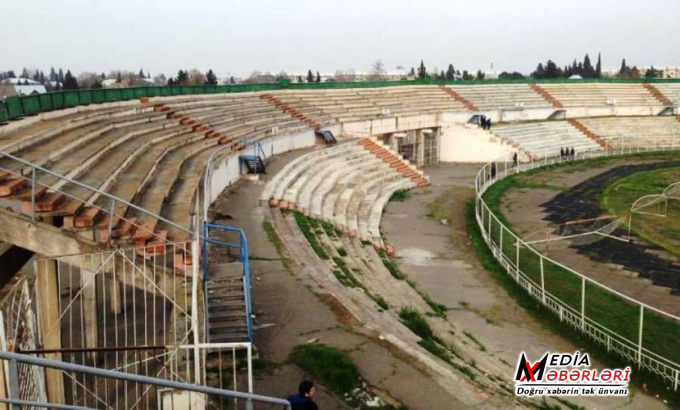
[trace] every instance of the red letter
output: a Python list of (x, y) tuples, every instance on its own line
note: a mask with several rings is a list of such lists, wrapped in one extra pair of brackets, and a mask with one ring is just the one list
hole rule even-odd
[(584, 381), (590, 381), (590, 370), (583, 370), (582, 375), (583, 382)]
[(604, 370), (601, 375), (601, 380), (604, 381), (609, 381), (611, 378), (611, 371), (607, 369), (608, 370)]
[(593, 370), (593, 377), (592, 381), (599, 381), (601, 380), (597, 378), (597, 370)]
[(559, 381), (566, 381), (568, 377), (568, 372), (565, 370), (561, 370), (559, 374)]
[(569, 377), (571, 381), (578, 381), (580, 378), (580, 373), (578, 370), (574, 370), (570, 373), (570, 377)]
[(625, 373), (624, 381), (629, 381), (629, 378), (630, 368), (626, 368)]
[(557, 378), (557, 371), (555, 370), (550, 370), (547, 375), (548, 382), (549, 381), (555, 381)]
[(615, 370), (614, 373), (613, 377), (613, 381), (617, 381), (618, 378), (618, 381), (624, 381), (621, 378), (623, 372), (620, 370)]

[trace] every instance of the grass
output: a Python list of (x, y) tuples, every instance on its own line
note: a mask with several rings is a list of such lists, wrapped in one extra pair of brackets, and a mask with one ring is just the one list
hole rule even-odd
[(334, 347), (322, 344), (314, 344), (312, 345), (301, 345), (296, 347), (290, 356), (290, 360), (301, 368), (306, 372), (340, 397), (351, 394), (354, 389), (358, 387), (359, 383), (359, 374), (357, 368), (347, 354)]
[(400, 271), (398, 267), (387, 255), (384, 250), (380, 250), (379, 255), (383, 264), (394, 278), (400, 280), (405, 280), (406, 276)]
[(428, 339), (438, 341), (435, 337), (433, 332), (423, 315), (412, 307), (406, 306), (400, 309), (399, 316), (403, 324), (415, 334), (424, 339)]
[[(602, 205), (609, 213), (620, 217), (629, 215), (631, 205), (639, 198), (645, 195), (653, 195), (660, 194), (669, 185), (680, 180), (680, 168), (666, 168), (655, 170), (638, 172), (620, 179), (607, 187), (602, 196)], [(680, 203), (676, 200), (670, 200), (667, 207), (668, 212), (667, 217), (639, 214), (634, 214), (631, 226), (631, 230), (646, 241), (665, 249), (673, 255), (680, 257), (680, 218)], [(644, 209), (645, 212), (659, 212), (658, 206), (651, 206)]]
[(294, 215), (295, 219), (303, 234), (316, 254), (322, 259), (327, 260), (330, 258), (324, 249), (318, 241), (313, 231), (312, 233), (312, 228), (316, 228), (319, 226), (319, 222), (313, 219), (308, 218), (301, 213), (295, 211)]
[[(538, 301), (526, 296), (526, 291), (513, 280), (496, 260), (484, 241), (476, 219), (474, 198), (467, 203), (466, 218), (471, 241), (481, 263), (522, 307), (549, 329), (575, 342), (605, 362), (608, 367), (623, 367), (631, 365), (629, 361), (609, 352), (601, 345), (590, 339), (578, 331), (564, 324)], [(597, 318), (599, 323), (623, 335), (633, 335), (632, 340), (636, 340), (639, 308), (633, 308), (613, 295), (599, 288), (587, 287), (588, 315)], [(645, 334), (654, 335), (644, 346), (648, 349), (678, 362), (679, 351), (675, 348), (680, 335), (679, 325), (647, 312), (645, 316)], [(559, 297), (569, 303), (580, 302), (580, 281), (574, 276), (549, 265), (544, 267), (546, 282), (553, 282), (553, 289)], [(672, 404), (680, 404), (680, 395), (672, 392), (672, 386), (664, 379), (643, 369), (637, 370), (637, 375), (632, 382), (640, 387), (644, 382), (650, 394), (657, 394)], [(495, 215), (507, 226), (507, 222), (499, 210), (500, 201), (504, 192), (516, 184), (512, 176), (494, 184), (484, 195), (485, 201)], [(528, 263), (522, 263), (523, 270), (532, 279), (540, 278), (539, 265), (521, 250), (519, 259)], [(626, 156), (625, 160), (636, 159), (676, 159), (668, 153), (659, 155), (645, 154)], [(580, 164), (584, 169), (622, 159), (622, 157), (611, 157), (585, 161), (588, 165)], [(507, 246), (508, 240), (501, 251), (512, 261), (516, 255), (514, 246)], [(558, 165), (525, 172), (525, 176), (558, 167)], [(498, 228), (492, 226), (492, 237), (497, 241), (499, 232)], [(503, 238), (507, 238), (509, 234), (505, 232)]]
[(266, 234), (269, 241), (274, 245), (277, 250), (277, 252), (281, 257), (281, 261), (284, 267), (290, 272), (291, 265), (290, 261), (285, 255), (283, 242), (282, 242), (275, 229), (270, 221), (265, 219), (262, 223), (262, 226)]
[(478, 346), (479, 350), (483, 352), (486, 351), (486, 347), (474, 337), (471, 333), (467, 332), (463, 332), (465, 335), (466, 336)]
[(447, 307), (432, 300), (429, 296), (425, 295), (423, 295), (423, 297), (425, 301), (430, 307), (434, 316), (446, 319), (447, 315), (446, 313), (447, 309)]
[(326, 233), (330, 238), (332, 238), (336, 236), (336, 231), (333, 225), (327, 222), (320, 221), (321, 226)]
[(348, 255), (347, 252), (344, 247), (340, 247), (336, 248), (336, 250), (341, 257), (346, 257)]
[(403, 189), (397, 189), (392, 195), (389, 200), (389, 201), (394, 202), (403, 202), (407, 200), (411, 197), (411, 195), (410, 191)]
[[(596, 285), (586, 282), (586, 316), (596, 319), (599, 324), (615, 332), (629, 340), (637, 340), (639, 336), (639, 321), (640, 311), (639, 307)], [(680, 350), (678, 350), (676, 341), (680, 339), (680, 324), (649, 311), (645, 311), (644, 323), (643, 346), (653, 352), (676, 362), (680, 362)], [(543, 266), (546, 291), (563, 301), (577, 312), (581, 310), (581, 295), (582, 279), (560, 266), (544, 260)], [(493, 185), (484, 196), (485, 200), (493, 213), (508, 226), (507, 222), (499, 210), (503, 193), (517, 185), (516, 177), (509, 177)], [(540, 287), (541, 279), (541, 265), (539, 256), (525, 248), (519, 248), (519, 258), (523, 273)], [(509, 240), (510, 236), (509, 232), (503, 232), (503, 252), (509, 260), (516, 261), (517, 251), (516, 245)], [(491, 233), (494, 242), (499, 243), (500, 227), (492, 222)], [(487, 227), (488, 219), (484, 219)]]

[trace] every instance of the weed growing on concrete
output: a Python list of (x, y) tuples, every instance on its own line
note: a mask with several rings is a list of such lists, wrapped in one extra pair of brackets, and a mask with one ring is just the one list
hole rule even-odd
[(412, 196), (411, 195), (410, 191), (403, 189), (399, 189), (394, 192), (390, 198), (389, 201), (394, 202), (403, 202), (410, 198)]
[(295, 219), (303, 234), (307, 240), (314, 251), (321, 259), (328, 260), (330, 257), (319, 243), (316, 237), (311, 228), (318, 226), (318, 222), (312, 219), (310, 219), (298, 212), (295, 212), (294, 215)]
[(463, 332), (467, 337), (477, 345), (480, 351), (486, 351), (486, 347), (474, 337), (471, 333), (467, 332)]

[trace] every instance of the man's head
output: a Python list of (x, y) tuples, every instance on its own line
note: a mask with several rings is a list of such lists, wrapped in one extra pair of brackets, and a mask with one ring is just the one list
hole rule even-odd
[(308, 380), (303, 380), (299, 385), (299, 390), (298, 388), (299, 394), (300, 396), (309, 397), (313, 397), (315, 393), (314, 383), (313, 382)]

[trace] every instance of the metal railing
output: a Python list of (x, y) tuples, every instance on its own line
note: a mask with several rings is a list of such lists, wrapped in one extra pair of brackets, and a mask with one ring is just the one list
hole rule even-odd
[[(32, 221), (36, 220), (35, 206), (37, 201), (36, 194), (41, 187), (64, 195), (70, 199), (95, 208), (109, 215), (108, 233), (110, 238), (111, 233), (114, 227), (114, 219), (134, 223), (123, 215), (116, 214), (117, 205), (123, 205), (127, 208), (131, 209), (172, 226), (188, 234), (192, 237), (194, 232), (190, 229), (182, 226), (159, 215), (154, 214), (139, 206), (121, 199), (106, 192), (90, 186), (76, 180), (72, 179), (8, 153), (0, 151), (0, 158), (5, 157), (16, 163), (18, 167), (11, 169), (5, 168), (0, 166), (0, 171), (4, 171), (8, 172), (15, 177), (23, 179), (28, 181), (30, 185), (30, 211), (29, 215)], [(101, 197), (107, 198), (110, 204), (109, 208), (103, 208), (96, 205), (88, 203), (86, 199), (78, 198), (63, 191), (53, 189), (51, 185), (43, 184), (37, 181), (37, 171), (54, 177), (59, 181), (65, 184), (70, 184), (84, 189)], [(156, 234), (137, 224), (138, 229), (144, 230), (154, 237)], [(30, 177), (23, 175), (30, 174)], [(21, 171), (17, 172), (17, 168)]]
[[(245, 302), (248, 339), (253, 342), (252, 317), (251, 286), (250, 269), (250, 253), (247, 238), (244, 230), (229, 226), (204, 222), (203, 233), (203, 279), (205, 300), (207, 301), (208, 295), (207, 285), (208, 281), (210, 244), (230, 248), (239, 249), (239, 260), (242, 264), (243, 287)], [(227, 232), (236, 233), (238, 237), (237, 243), (223, 241), (211, 238), (210, 233), (211, 229)], [(206, 327), (205, 325), (206, 336), (205, 340), (208, 340), (208, 330), (207, 321), (208, 313), (206, 308), (205, 315)]]
[[(192, 404), (197, 408), (219, 409), (224, 407), (224, 402), (237, 399), (246, 401), (246, 407), (252, 409), (253, 402), (261, 403), (291, 409), (290, 403), (286, 400), (256, 394), (218, 388), (184, 382), (128, 373), (107, 369), (103, 369), (36, 357), (32, 355), (0, 351), (0, 359), (8, 377), (9, 393), (9, 398), (0, 401), (12, 404), (12, 409), (19, 409), (20, 404), (35, 407), (63, 408), (68, 409), (90, 409), (94, 408), (117, 409), (127, 409), (131, 408), (118, 403), (105, 401), (93, 403), (84, 407), (75, 405), (63, 405), (59, 403), (50, 404), (45, 400), (26, 400), (20, 399), (20, 388), (18, 374), (18, 368), (20, 364), (40, 370), (49, 369), (55, 369), (67, 374), (72, 374), (115, 383), (123, 383), (137, 389), (155, 390), (159, 393), (155, 403), (150, 403), (144, 408), (156, 408), (167, 410), (193, 408)], [(187, 395), (186, 392), (197, 393)]]
[[(484, 239), (494, 257), (513, 280), (517, 283), (531, 296), (556, 315), (559, 320), (580, 331), (609, 350), (662, 377), (676, 390), (680, 384), (680, 363), (666, 356), (677, 354), (677, 344), (659, 347), (659, 339), (672, 338), (680, 332), (680, 318), (650, 305), (642, 303), (607, 286), (543, 254), (521, 238), (504, 224), (502, 217), (496, 216), (482, 196), (490, 186), (506, 177), (561, 162), (649, 152), (670, 150), (670, 147), (646, 146), (642, 137), (641, 143), (621, 149), (580, 152), (572, 160), (557, 156), (515, 165), (509, 155), (487, 164), (479, 171), (475, 179), (475, 212), (478, 225)], [(633, 323), (624, 322), (625, 315), (635, 318)]]

